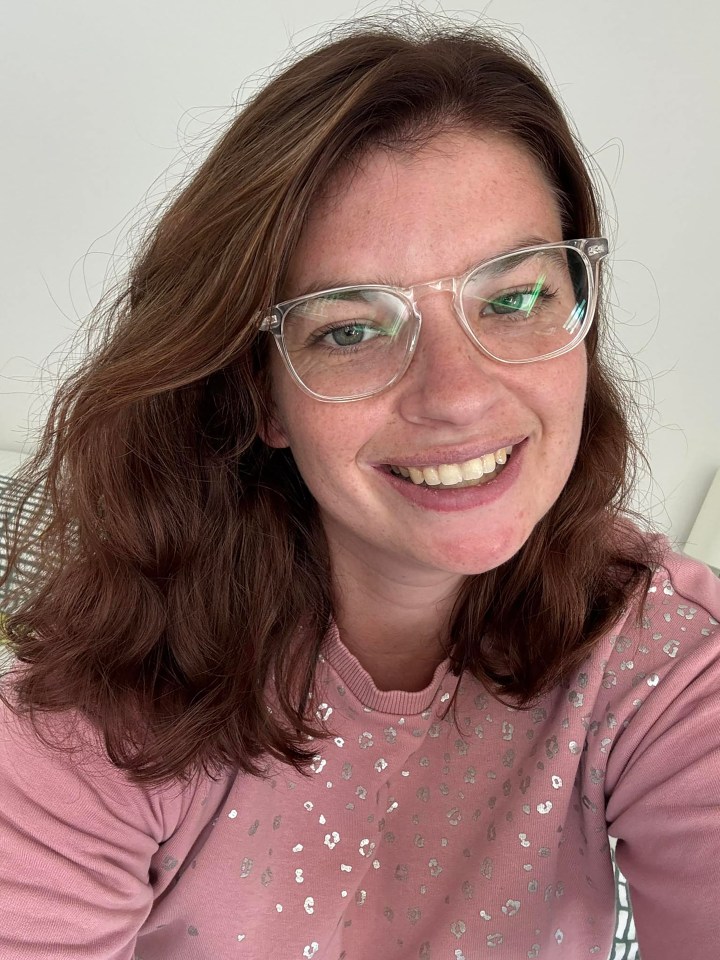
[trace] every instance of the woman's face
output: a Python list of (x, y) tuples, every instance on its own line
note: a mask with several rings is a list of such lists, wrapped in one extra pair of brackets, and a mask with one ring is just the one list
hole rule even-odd
[[(508, 366), (489, 359), (474, 346), (460, 327), (448, 291), (424, 290), (421, 300), (422, 328), (414, 357), (402, 380), (380, 395), (349, 403), (320, 402), (301, 391), (288, 374), (276, 349), (271, 351), (271, 377), (276, 425), (265, 438), (273, 447), (289, 446), (302, 476), (318, 504), (333, 557), (351, 557), (358, 576), (378, 576), (398, 582), (438, 582), (495, 568), (516, 553), (560, 494), (578, 451), (586, 383), (586, 356), (583, 346), (552, 360)], [(472, 265), (514, 247), (563, 239), (557, 203), (535, 160), (512, 140), (458, 132), (440, 135), (415, 154), (374, 150), (354, 172), (338, 179), (313, 210), (290, 267), (286, 297), (347, 283), (389, 283), (402, 287), (464, 272)], [(488, 475), (491, 481), (474, 487), (437, 492), (395, 476), (388, 467), (463, 463), (512, 445), (506, 468)]]

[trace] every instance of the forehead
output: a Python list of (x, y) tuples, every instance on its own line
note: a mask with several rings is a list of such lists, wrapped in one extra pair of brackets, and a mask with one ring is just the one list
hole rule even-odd
[(387, 283), (402, 286), (466, 270), (468, 266), (522, 243), (529, 237), (552, 241), (562, 239), (561, 217), (555, 195), (536, 158), (510, 138), (466, 132), (441, 133), (419, 149), (410, 151), (373, 148), (358, 163), (336, 175), (312, 207), (288, 272), (287, 296), (293, 296), (328, 287), (356, 283)]

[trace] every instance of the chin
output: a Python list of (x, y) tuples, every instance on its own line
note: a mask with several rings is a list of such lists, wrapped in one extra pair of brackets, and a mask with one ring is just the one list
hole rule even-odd
[(477, 542), (465, 545), (455, 543), (443, 552), (442, 560), (438, 557), (438, 566), (444, 567), (448, 572), (468, 576), (486, 573), (499, 567), (517, 554), (528, 540), (532, 531), (532, 527), (526, 534), (510, 533), (502, 537), (495, 537), (489, 542), (484, 542), (482, 551), (479, 551)]

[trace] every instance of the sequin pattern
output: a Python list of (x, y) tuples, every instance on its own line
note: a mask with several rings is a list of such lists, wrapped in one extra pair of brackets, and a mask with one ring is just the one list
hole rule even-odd
[[(676, 598), (669, 580), (656, 579), (641, 628), (627, 623), (607, 639), (571, 681), (526, 711), (515, 710), (492, 699), (472, 678), (463, 677), (456, 694), (457, 725), (447, 709), (459, 681), (440, 667), (428, 690), (411, 694), (378, 691), (334, 634), (318, 667), (314, 712), (333, 736), (311, 744), (316, 752), (307, 777), (277, 765), (267, 780), (237, 777), (191, 870), (186, 863), (173, 896), (185, 918), (186, 940), (203, 945), (198, 953), (182, 952), (183, 957), (231, 956), (362, 960), (373, 957), (431, 960), (468, 960), (475, 957), (538, 958), (607, 956), (613, 935), (614, 880), (605, 821), (605, 774), (614, 744), (647, 699), (662, 689), (663, 678), (682, 650), (683, 634), (689, 623), (709, 637), (718, 626), (711, 616)], [(226, 881), (214, 889), (212, 930), (193, 917), (194, 878), (202, 869), (221, 872)]]

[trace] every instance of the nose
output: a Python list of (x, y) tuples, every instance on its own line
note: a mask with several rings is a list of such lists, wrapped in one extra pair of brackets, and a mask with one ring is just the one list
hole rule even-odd
[(408, 421), (419, 424), (452, 424), (458, 426), (476, 426), (480, 418), (486, 418), (507, 393), (498, 363), (485, 355), (470, 339), (460, 325), (450, 292), (429, 290), (417, 302), (422, 319), (418, 342), (408, 370), (396, 387), (401, 415)]

